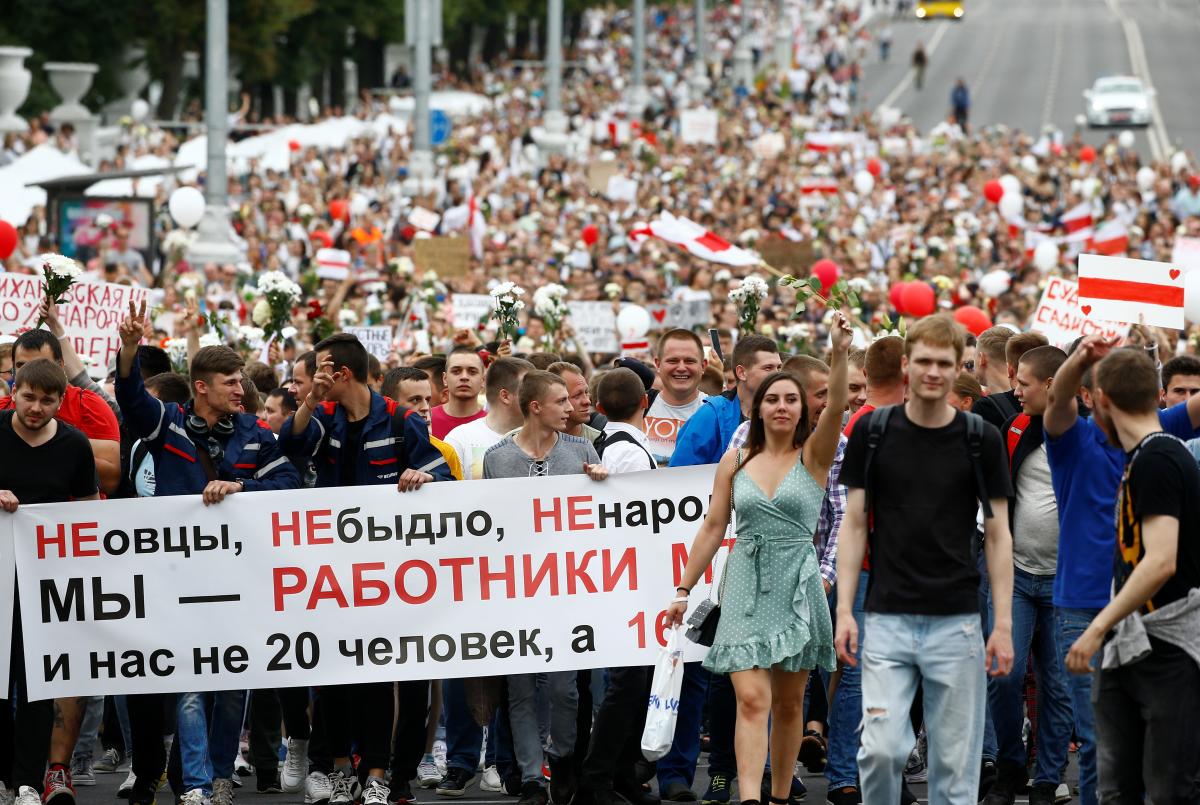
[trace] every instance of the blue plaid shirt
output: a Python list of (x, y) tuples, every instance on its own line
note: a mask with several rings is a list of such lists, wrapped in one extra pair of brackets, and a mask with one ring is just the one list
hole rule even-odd
[[(838, 536), (847, 501), (847, 488), (838, 482), (848, 439), (841, 433), (827, 482), (826, 491), (814, 536), (814, 545), (819, 558), (819, 570), (823, 579), (832, 587), (836, 580), (836, 568)], [(748, 438), (749, 430), (749, 421), (742, 423), (730, 439), (729, 449), (738, 449), (744, 446)]]

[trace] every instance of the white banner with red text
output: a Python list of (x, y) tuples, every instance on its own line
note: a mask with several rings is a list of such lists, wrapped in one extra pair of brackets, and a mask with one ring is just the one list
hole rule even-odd
[[(13, 530), (30, 698), (308, 686), (376, 681), (447, 678), (652, 664), (666, 639), (665, 613), (710, 499), (714, 467), (706, 466), (628, 474), (595, 483), (583, 475), (431, 484), (413, 494), (382, 486), (237, 494), (206, 508), (199, 496), (24, 506), (6, 519)], [(711, 588), (711, 577), (691, 595), (695, 606)], [(701, 659), (706, 650), (689, 643), (688, 659)]]

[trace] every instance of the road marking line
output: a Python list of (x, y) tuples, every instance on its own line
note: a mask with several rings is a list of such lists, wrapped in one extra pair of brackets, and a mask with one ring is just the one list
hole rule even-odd
[[(1132, 72), (1148, 87), (1154, 86), (1139, 27), (1136, 22), (1125, 15), (1120, 6), (1120, 0), (1106, 0), (1109, 7), (1120, 23), (1126, 40)], [(1152, 159), (1161, 160), (1167, 157), (1171, 149), (1169, 139), (1156, 95), (1149, 97), (1152, 124), (1146, 129)]]
[(1051, 124), (1064, 48), (1064, 33), (1065, 27), (1063, 15), (1059, 12), (1055, 24), (1055, 37), (1051, 68), (1048, 75), (1046, 93), (1042, 113), (1042, 127)]
[[(877, 107), (890, 107), (894, 102), (913, 82), (915, 78), (915, 69), (910, 68), (892, 92), (877, 105)], [(927, 60), (931, 58), (952, 23), (944, 21), (933, 35), (928, 45), (925, 49)]]

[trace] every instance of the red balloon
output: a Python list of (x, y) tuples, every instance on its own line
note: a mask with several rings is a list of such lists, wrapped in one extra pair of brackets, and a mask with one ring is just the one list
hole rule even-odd
[(18, 234), (14, 227), (6, 221), (0, 220), (0, 259), (6, 259), (12, 255), (18, 243)]
[(869, 173), (876, 178), (879, 178), (882, 174), (883, 170), (883, 166), (880, 160), (876, 158), (869, 158), (866, 164), (866, 168)]
[(999, 180), (994, 179), (988, 181), (984, 187), (984, 195), (986, 199), (992, 203), (998, 203), (1004, 194), (1004, 189)]
[(832, 259), (824, 258), (815, 262), (812, 268), (812, 273), (820, 280), (824, 293), (827, 293), (833, 284), (836, 283), (840, 275), (840, 268)]
[(901, 294), (901, 300), (904, 313), (919, 318), (933, 313), (936, 308), (936, 298), (932, 287), (923, 281), (915, 281), (907, 284)]
[(288, 140), (288, 147), (290, 151), (295, 152), (301, 150), (301, 146), (300, 142), (294, 139)]
[(1089, 163), (1094, 162), (1096, 156), (1096, 152), (1095, 148), (1089, 145), (1085, 145), (1080, 149), (1079, 156), (1082, 161)]
[(987, 313), (978, 307), (969, 305), (957, 308), (954, 314), (954, 319), (961, 324), (972, 334), (977, 336), (993, 325)]
[(597, 226), (592, 224), (589, 224), (582, 229), (582, 239), (586, 245), (591, 246), (596, 243), (599, 237), (599, 230)]
[(889, 300), (893, 308), (899, 313), (904, 313), (902, 301), (903, 292), (908, 283), (900, 281), (893, 284), (889, 290)]
[(310, 241), (318, 245), (322, 248), (331, 248), (333, 245), (333, 240), (329, 233), (323, 230), (318, 230), (310, 234)]
[(349, 221), (349, 202), (343, 199), (337, 199), (329, 202), (328, 209), (329, 213), (333, 220)]

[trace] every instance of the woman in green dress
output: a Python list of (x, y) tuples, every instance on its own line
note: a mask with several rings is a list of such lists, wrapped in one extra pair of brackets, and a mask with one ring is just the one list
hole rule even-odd
[[(830, 614), (813, 540), (830, 468), (835, 456), (848, 395), (846, 354), (853, 336), (846, 320), (839, 312), (832, 329), (828, 404), (813, 429), (801, 381), (788, 372), (773, 373), (760, 384), (751, 407), (749, 436), (745, 449), (729, 450), (718, 465), (709, 512), (693, 544), (676, 596), (669, 609), (670, 623), (680, 624), (687, 609), (688, 595), (711, 562), (726, 533), (732, 508), (737, 510), (736, 541), (727, 561), (721, 596), (721, 614), (714, 642), (704, 664), (712, 673), (730, 673), (737, 701), (735, 746), (742, 803), (756, 803), (767, 756), (769, 717), (771, 754), (790, 772), (791, 760), (797, 756), (803, 735), (803, 696), (811, 668), (836, 669)], [(788, 805), (792, 774), (779, 773), (772, 777), (771, 803)]]

